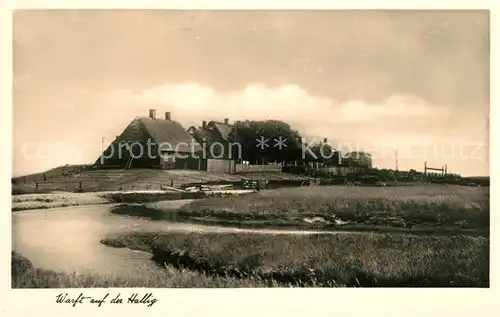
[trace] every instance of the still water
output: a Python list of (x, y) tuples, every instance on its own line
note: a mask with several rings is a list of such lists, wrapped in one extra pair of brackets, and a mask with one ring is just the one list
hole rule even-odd
[[(49, 209), (31, 210), (12, 213), (13, 224), (12, 229), (13, 235), (12, 244), (13, 250), (27, 258), (38, 268), (69, 272), (94, 272), (121, 276), (140, 275), (148, 274), (161, 270), (151, 260), (151, 254), (132, 250), (125, 248), (115, 248), (101, 244), (100, 240), (109, 235), (134, 231), (165, 231), (244, 232), (257, 232), (261, 234), (337, 234), (350, 232), (326, 232), (295, 230), (257, 230), (209, 226), (163, 221), (155, 221), (122, 215), (112, 214), (111, 209), (116, 205), (92, 205), (88, 206), (65, 207)], [(161, 201), (161, 208), (179, 208), (191, 200)]]
[[(117, 275), (143, 274), (160, 269), (150, 260), (151, 254), (123, 248), (114, 248), (101, 244), (100, 240), (106, 236), (115, 233), (144, 230), (144, 231), (167, 230), (198, 230), (197, 226), (178, 224), (164, 221), (153, 221), (125, 216), (115, 215), (110, 212), (113, 205), (95, 205), (17, 212), (12, 213), (13, 224), (12, 229), (13, 238), (12, 243), (13, 250), (29, 259), (35, 267), (70, 272), (96, 272)], [(188, 201), (172, 201), (172, 208), (180, 206)]]

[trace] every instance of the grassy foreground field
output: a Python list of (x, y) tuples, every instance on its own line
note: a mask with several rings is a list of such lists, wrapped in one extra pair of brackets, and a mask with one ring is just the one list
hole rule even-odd
[(87, 274), (65, 273), (35, 268), (29, 260), (12, 251), (12, 258), (11, 263), (12, 267), (11, 274), (12, 278), (11, 285), (12, 288), (98, 288), (117, 287), (121, 288), (136, 287), (165, 288), (224, 288), (247, 287), (273, 287), (285, 286), (277, 283), (270, 283), (257, 278), (251, 278), (243, 279), (220, 277), (206, 276), (200, 273), (193, 271), (181, 269), (176, 269), (171, 266), (166, 266), (166, 270), (162, 270), (156, 274), (149, 274), (143, 277), (124, 277), (95, 274)]
[(386, 231), (395, 230), (429, 233), (461, 233), (489, 235), (489, 188), (466, 187), (449, 185), (425, 185), (421, 186), (389, 187), (385, 188), (332, 186), (288, 188), (264, 191), (237, 197), (225, 197), (196, 200), (176, 210), (171, 210), (160, 202), (142, 205), (142, 210), (121, 205), (114, 212), (158, 219), (186, 221), (195, 221), (212, 224), (242, 227), (289, 227), (323, 229), (376, 230)]
[(489, 239), (481, 237), (453, 236), (438, 237), (403, 235), (359, 234), (272, 235), (268, 234), (240, 233), (141, 233), (137, 232), (109, 237), (100, 242), (109, 245), (153, 252), (153, 260), (160, 264), (166, 264), (215, 277), (244, 278), (252, 277), (256, 280), (288, 285), (325, 287), (332, 286), (372, 286), (385, 287), (430, 286), (438, 287), (455, 286), (489, 287)]
[[(285, 227), (338, 229), (347, 228), (354, 230), (395, 229), (447, 233), (447, 235), (430, 235), (355, 233), (297, 235), (279, 234), (196, 232), (135, 232), (106, 237), (101, 242), (109, 246), (122, 247), (151, 252), (155, 261), (168, 269), (156, 276), (121, 278), (109, 276), (67, 274), (37, 269), (20, 257), (13, 257), (12, 287), (258, 287), (281, 286), (331, 287), (336, 286), (389, 287), (422, 286), (445, 287), (452, 286), (489, 287), (489, 192), (487, 188), (434, 185), (383, 188), (338, 186), (287, 188), (266, 191), (235, 197), (212, 198), (192, 201), (179, 209), (168, 209), (163, 202), (150, 202), (149, 198), (134, 207), (127, 205), (128, 199), (113, 212), (156, 219), (192, 221), (243, 226)], [(322, 220), (312, 224), (305, 220), (317, 218)]]

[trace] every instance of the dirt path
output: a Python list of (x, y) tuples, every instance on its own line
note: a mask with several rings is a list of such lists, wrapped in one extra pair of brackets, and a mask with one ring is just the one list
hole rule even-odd
[[(43, 193), (16, 195), (12, 196), (12, 202), (11, 211), (17, 211), (43, 209), (49, 209), (62, 207), (81, 206), (90, 205), (111, 204), (117, 202), (111, 197), (115, 196), (119, 197), (123, 195), (128, 195), (133, 199), (137, 199), (136, 195), (148, 197), (153, 197), (153, 201), (157, 199), (164, 200), (168, 206), (169, 198), (178, 199), (182, 197), (165, 197), (182, 191), (176, 189), (174, 190), (164, 189), (166, 190), (141, 190), (119, 191), (106, 191), (81, 193), (61, 192)], [(237, 195), (252, 192), (252, 190), (215, 190), (205, 192), (208, 194), (233, 194)]]

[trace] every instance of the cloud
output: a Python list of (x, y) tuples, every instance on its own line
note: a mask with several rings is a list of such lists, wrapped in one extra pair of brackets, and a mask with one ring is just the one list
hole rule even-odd
[(186, 83), (178, 85), (167, 84), (136, 92), (124, 90), (113, 92), (107, 96), (108, 102), (118, 108), (124, 122), (137, 115), (148, 115), (148, 108), (157, 108), (157, 116), (162, 116), (162, 111), (170, 111), (174, 119), (179, 121), (186, 127), (196, 124), (200, 126), (202, 120), (221, 120), (228, 117), (231, 121), (247, 119), (251, 120), (276, 119), (287, 122), (311, 143), (322, 141), (325, 136), (335, 148), (345, 151), (367, 150), (374, 153), (374, 162), (381, 166), (392, 166), (394, 162), (394, 148), (399, 148), (403, 153), (408, 147), (419, 156), (419, 160), (424, 161), (424, 149), (431, 149), (444, 142), (440, 138), (446, 134), (447, 128), (443, 126), (443, 122), (453, 122), (448, 108), (440, 105), (432, 105), (417, 96), (409, 95), (393, 95), (378, 103), (369, 103), (359, 100), (338, 100), (312, 94), (297, 85), (287, 85), (272, 87), (259, 83), (251, 83), (242, 89), (225, 92), (217, 91), (213, 88), (195, 83)]
[(447, 117), (448, 109), (431, 105), (421, 98), (410, 95), (396, 95), (390, 96), (381, 103), (371, 104), (356, 100), (342, 101), (310, 94), (299, 86), (293, 84), (276, 87), (269, 87), (259, 83), (249, 84), (243, 89), (226, 92), (218, 92), (210, 87), (192, 83), (176, 84), (167, 84), (136, 92), (122, 90), (111, 93), (108, 97), (112, 104), (121, 107), (128, 105), (146, 115), (146, 108), (164, 109), (171, 112), (174, 116), (186, 120), (221, 119), (225, 117), (237, 119), (279, 119), (292, 122), (298, 122), (303, 126), (323, 124), (381, 122), (385, 120), (395, 120), (399, 118), (430, 118)]

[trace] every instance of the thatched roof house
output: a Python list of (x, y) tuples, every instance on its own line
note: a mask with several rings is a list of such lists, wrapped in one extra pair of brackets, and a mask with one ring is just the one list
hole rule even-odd
[[(155, 110), (151, 108), (149, 117), (136, 117), (110, 145), (96, 162), (96, 165), (123, 167), (162, 167), (165, 160), (164, 156), (175, 157), (189, 157), (201, 151), (202, 147), (184, 128), (181, 124), (171, 119), (171, 113), (166, 111), (164, 119), (156, 118)], [(174, 158), (172, 162), (176, 162)]]
[(202, 126), (191, 126), (187, 131), (196, 141), (204, 147), (208, 158), (212, 157), (228, 159), (230, 157), (231, 137), (232, 126), (228, 123), (228, 119), (225, 119), (225, 123), (213, 121), (208, 122), (204, 121), (202, 122)]
[(225, 118), (224, 121), (225, 122), (210, 121), (207, 126), (207, 130), (208, 129), (216, 130), (220, 137), (227, 141), (231, 141), (230, 140), (231, 133), (233, 128), (231, 124), (229, 124), (229, 119)]

